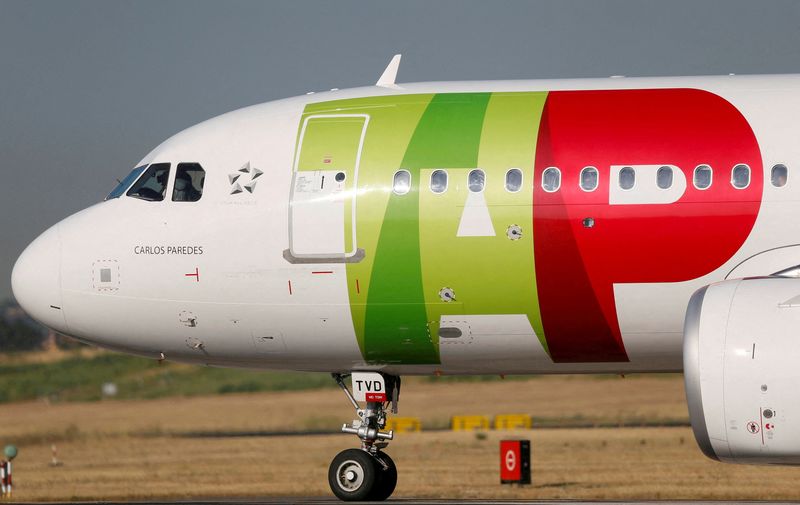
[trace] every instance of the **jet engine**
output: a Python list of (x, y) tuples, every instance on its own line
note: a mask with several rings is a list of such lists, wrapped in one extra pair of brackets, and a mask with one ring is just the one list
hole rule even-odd
[(732, 280), (706, 286), (695, 293), (689, 303), (685, 321), (683, 350), (685, 385), (692, 427), (696, 439), (703, 452), (712, 459), (731, 463), (800, 465), (800, 278), (765, 277)]

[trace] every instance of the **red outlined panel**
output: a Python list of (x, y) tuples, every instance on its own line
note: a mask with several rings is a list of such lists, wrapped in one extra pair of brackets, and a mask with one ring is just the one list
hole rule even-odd
[[(760, 208), (763, 180), (760, 150), (751, 128), (739, 111), (724, 99), (707, 91), (689, 89), (572, 91), (549, 93), (542, 117), (535, 160), (533, 235), (538, 293), (544, 332), (554, 362), (611, 362), (628, 360), (621, 337), (613, 292), (614, 283), (649, 283), (685, 281), (710, 273), (728, 260), (748, 237)], [(675, 203), (609, 205), (609, 184), (612, 165), (674, 165), (685, 174), (687, 189)], [(700, 164), (709, 164), (714, 172), (712, 187), (700, 192), (692, 186), (693, 169)], [(556, 165), (562, 173), (561, 190), (551, 193), (542, 190), (540, 182), (544, 168)], [(578, 181), (581, 168), (591, 165), (599, 170), (599, 187), (590, 194), (579, 189)], [(732, 167), (742, 162), (751, 168), (751, 183), (746, 189), (734, 189), (730, 183)], [(584, 227), (583, 220), (588, 217), (594, 218), (594, 227)]]

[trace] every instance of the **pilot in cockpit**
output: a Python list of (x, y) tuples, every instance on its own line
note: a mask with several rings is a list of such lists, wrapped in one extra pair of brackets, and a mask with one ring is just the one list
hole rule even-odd
[(173, 193), (173, 201), (193, 202), (198, 200), (200, 198), (200, 194), (194, 187), (191, 177), (188, 172), (179, 170), (176, 176)]

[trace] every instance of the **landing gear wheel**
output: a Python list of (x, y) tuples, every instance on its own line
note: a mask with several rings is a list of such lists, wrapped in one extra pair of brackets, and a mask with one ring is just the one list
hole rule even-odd
[[(372, 500), (379, 501), (383, 501), (389, 498), (396, 487), (398, 475), (396, 465), (387, 453), (379, 452), (374, 457), (376, 460), (376, 467), (378, 476), (376, 485), (370, 498)], [(381, 463), (382, 461), (386, 466), (386, 469)]]
[(378, 472), (384, 468), (368, 453), (360, 449), (348, 449), (339, 453), (333, 460), (329, 468), (328, 476), (329, 484), (335, 496), (344, 501), (364, 501), (373, 498), (378, 480)]

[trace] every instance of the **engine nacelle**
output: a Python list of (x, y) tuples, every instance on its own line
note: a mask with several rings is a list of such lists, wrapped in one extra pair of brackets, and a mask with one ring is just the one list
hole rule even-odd
[(695, 437), (703, 452), (710, 458), (732, 463), (800, 465), (800, 278), (767, 277), (727, 281), (702, 288), (693, 295), (689, 303), (685, 322), (683, 352), (685, 384), (691, 422)]

